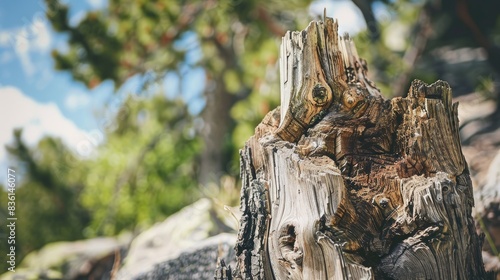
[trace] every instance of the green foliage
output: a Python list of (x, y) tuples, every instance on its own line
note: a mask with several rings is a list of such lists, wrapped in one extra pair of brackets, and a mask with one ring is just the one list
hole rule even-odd
[(478, 85), (476, 88), (476, 92), (477, 92), (482, 96), (487, 99), (491, 99), (500, 98), (500, 97), (496, 96), (494, 79), (492, 77), (484, 76), (486, 77), (481, 77)]
[[(60, 140), (51, 138), (45, 138), (40, 141), (36, 148), (28, 148), (21, 139), (22, 132), (18, 130), (14, 133), (15, 141), (12, 146), (7, 147), (9, 153), (18, 160), (22, 169), (16, 170), (17, 182), (15, 191), (16, 201), (16, 237), (17, 263), (29, 252), (40, 248), (47, 243), (62, 240), (74, 240), (83, 238), (82, 229), (87, 226), (90, 220), (89, 212), (79, 203), (79, 195), (84, 187), (82, 183), (86, 170), (86, 166), (75, 160), (74, 156)], [(2, 205), (6, 205), (7, 195), (1, 194)], [(8, 243), (2, 240), (2, 246)]]
[(70, 71), (75, 79), (83, 82), (90, 87), (94, 86), (107, 79), (114, 81), (118, 87), (130, 77), (136, 74), (144, 74), (149, 71), (154, 71), (161, 76), (167, 71), (178, 69), (182, 63), (186, 63), (186, 48), (182, 46), (187, 35), (195, 35), (202, 46), (204, 57), (200, 62), (208, 72), (223, 72), (228, 63), (241, 77), (242, 71), (237, 58), (231, 58), (229, 52), (224, 55), (216, 53), (229, 44), (245, 44), (237, 46), (242, 51), (245, 46), (250, 50), (261, 49), (261, 44), (271, 38), (269, 29), (264, 22), (258, 20), (262, 13), (275, 13), (282, 18), (283, 22), (295, 22), (292, 12), (300, 9), (304, 10), (310, 1), (293, 1), (285, 5), (280, 1), (196, 1), (192, 2), (159, 0), (151, 1), (110, 1), (106, 10), (89, 12), (77, 26), (71, 26), (68, 22), (68, 7), (57, 0), (45, 0), (47, 7), (47, 16), (56, 31), (69, 34), (69, 51), (65, 53), (53, 51), (57, 69)]
[[(0, 257), (0, 269), (4, 272), (8, 270), (9, 264), (7, 263), (8, 259), (6, 254), (10, 252), (10, 245), (7, 241), (9, 236), (9, 230), (1, 228), (3, 229), (0, 232), (0, 252), (7, 252)], [(5, 205), (7, 205), (8, 201), (8, 194), (6, 190), (6, 186), (0, 183), (0, 205), (4, 206), (0, 210), (0, 217), (3, 221), (7, 221), (8, 213)], [(19, 253), (19, 251), (16, 251), (17, 256)]]
[[(200, 143), (193, 125), (193, 118), (182, 101), (167, 99), (163, 93), (139, 97), (129, 96), (123, 103), (115, 116), (104, 129), (105, 141), (98, 146), (92, 157), (84, 158), (76, 156), (58, 139), (47, 137), (40, 141), (36, 148), (29, 148), (22, 140), (20, 131), (15, 131), (15, 143), (7, 149), (22, 168), (18, 173), (18, 184), (16, 189), (17, 243), (18, 261), (29, 252), (40, 248), (47, 243), (64, 240), (68, 241), (97, 236), (118, 234), (123, 230), (133, 230), (138, 227), (149, 226), (175, 212), (198, 197), (195, 175), (195, 157), (199, 154)], [(2, 205), (6, 205), (7, 194), (1, 195)], [(6, 217), (5, 209), (1, 209), (0, 216)], [(1, 242), (3, 247), (8, 242)], [(6, 191), (2, 187), (2, 194)]]
[[(117, 0), (111, 1), (105, 10), (89, 12), (79, 24), (72, 26), (67, 22), (67, 7), (54, 0), (46, 0), (48, 8), (47, 13), (52, 24), (59, 31), (69, 35), (69, 50), (64, 53), (54, 51), (53, 55), (58, 69), (69, 71), (75, 79), (84, 82), (90, 89), (105, 80), (112, 80), (118, 89), (130, 76), (142, 75), (148, 80), (159, 81), (168, 73), (177, 73), (181, 80), (192, 68), (199, 67), (204, 69), (207, 78), (205, 94), (216, 95), (218, 100), (224, 99), (224, 102), (207, 103), (207, 106), (218, 106), (216, 119), (204, 119), (204, 123), (215, 123), (217, 118), (226, 120), (219, 137), (215, 142), (223, 148), (223, 164), (213, 161), (213, 165), (220, 165), (220, 171), (237, 175), (237, 161), (233, 160), (237, 154), (236, 150), (241, 146), (241, 138), (248, 138), (251, 134), (247, 128), (256, 124), (256, 119), (260, 119), (266, 112), (260, 112), (256, 118), (251, 116), (240, 116), (236, 120), (228, 113), (238, 101), (246, 99), (250, 94), (255, 95), (251, 104), (265, 109), (276, 103), (277, 97), (269, 105), (269, 97), (260, 98), (258, 92), (262, 84), (266, 83), (266, 68), (274, 67), (278, 56), (279, 40), (286, 30), (294, 30), (306, 25), (309, 20), (307, 10), (310, 1), (298, 0), (285, 2), (276, 0), (266, 1), (236, 1), (232, 0), (214, 1), (169, 1), (165, 0), (143, 1), (129, 1)], [(234, 143), (232, 135), (235, 128), (238, 134)], [(181, 92), (182, 95), (192, 95), (192, 92)], [(205, 150), (215, 149), (207, 145)], [(210, 134), (203, 137), (216, 137)]]
[[(353, 39), (356, 45), (360, 57), (366, 60), (369, 68), (369, 74), (377, 86), (386, 97), (391, 97), (405, 93), (393, 92), (393, 86), (404, 71), (413, 65), (406, 65), (403, 58), (407, 50), (412, 44), (411, 30), (412, 26), (417, 20), (423, 3), (414, 3), (414, 1), (400, 0), (391, 4), (386, 2), (384, 7), (387, 17), (378, 23), (378, 40), (374, 40), (370, 30), (365, 30), (355, 35)], [(379, 1), (370, 1), (374, 3)]]
[(193, 118), (189, 115), (185, 104), (178, 100), (169, 100), (159, 93), (149, 97), (128, 97), (121, 107), (113, 124), (106, 132), (106, 141), (96, 150), (96, 156), (88, 161), (89, 171), (85, 179), (85, 188), (81, 196), (82, 204), (90, 211), (92, 219), (90, 225), (85, 231), (86, 236), (107, 235), (117, 234), (124, 229), (132, 229), (137, 225), (149, 225), (175, 212), (196, 198), (196, 187), (194, 159), (201, 147), (193, 126)]

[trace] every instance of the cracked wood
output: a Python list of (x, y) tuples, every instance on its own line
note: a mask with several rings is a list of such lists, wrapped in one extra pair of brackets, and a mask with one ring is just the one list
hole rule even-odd
[(481, 254), (481, 240), (475, 231), (471, 210), (474, 205), (470, 176), (461, 149), (458, 131), (457, 104), (452, 104), (451, 88), (446, 82), (438, 81), (430, 85), (417, 80), (413, 82), (406, 98), (384, 99), (376, 87), (368, 78), (366, 62), (358, 57), (354, 44), (348, 36), (338, 37), (336, 22), (327, 17), (324, 22), (313, 22), (302, 32), (287, 32), (283, 39), (281, 51), (281, 105), (266, 116), (241, 152), (242, 194), (242, 216), (236, 251), (238, 265), (231, 274), (235, 279), (485, 279), (490, 276), (484, 270)]

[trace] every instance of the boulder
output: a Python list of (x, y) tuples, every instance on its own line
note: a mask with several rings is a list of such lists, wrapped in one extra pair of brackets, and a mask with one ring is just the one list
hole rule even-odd
[(213, 278), (217, 257), (227, 258), (233, 250), (236, 238), (235, 234), (222, 233), (229, 231), (236, 232), (228, 225), (228, 222), (218, 217), (211, 200), (207, 199), (202, 199), (184, 208), (171, 216), (164, 221), (155, 225), (135, 238), (132, 243), (127, 257), (123, 266), (118, 273), (118, 279), (205, 279), (210, 274), (209, 280)]
[(130, 241), (130, 235), (125, 235), (118, 238), (97, 238), (71, 242), (57, 242), (48, 244), (38, 251), (33, 252), (27, 255), (22, 262), (16, 269), (15, 273), (7, 272), (0, 276), (0, 280), (57, 279), (109, 279), (116, 257), (124, 254), (127, 245)]

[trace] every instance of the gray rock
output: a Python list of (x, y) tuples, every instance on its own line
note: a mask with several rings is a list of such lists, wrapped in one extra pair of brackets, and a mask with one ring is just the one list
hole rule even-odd
[(0, 276), (0, 280), (47, 279), (109, 279), (111, 270), (113, 266), (115, 257), (118, 254), (123, 255), (126, 247), (130, 240), (130, 235), (123, 235), (118, 238), (97, 238), (71, 242), (57, 242), (48, 244), (38, 251), (33, 252), (27, 255), (21, 264), (17, 267), (15, 273), (7, 272)]
[[(138, 276), (132, 279), (139, 280), (150, 280), (169, 279), (173, 280), (210, 279), (214, 279), (214, 275), (216, 268), (216, 264), (218, 260), (222, 259), (227, 261), (235, 259), (234, 248), (236, 236), (229, 234), (220, 234), (220, 235), (210, 238), (200, 244), (198, 248), (189, 252), (184, 252), (174, 259), (156, 264), (152, 270)], [(229, 265), (234, 267), (234, 262)]]
[(232, 252), (236, 239), (236, 234), (219, 233), (231, 229), (227, 222), (218, 218), (211, 200), (207, 199), (202, 199), (186, 207), (171, 216), (164, 221), (155, 225), (135, 238), (132, 243), (123, 267), (119, 270), (117, 279), (123, 280), (134, 279), (213, 279), (216, 263), (218, 256), (225, 258)]

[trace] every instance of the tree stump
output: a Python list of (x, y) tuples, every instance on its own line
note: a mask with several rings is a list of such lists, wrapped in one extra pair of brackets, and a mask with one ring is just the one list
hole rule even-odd
[(242, 216), (236, 247), (237, 265), (230, 274), (230, 268), (221, 265), (215, 279), (357, 279), (485, 279), (491, 276), (485, 273), (481, 255), (481, 240), (475, 231), (471, 210), (474, 205), (471, 182), (465, 160), (462, 154), (458, 131), (457, 104), (452, 104), (451, 88), (443, 80), (430, 85), (414, 80), (406, 98), (384, 99), (374, 84), (368, 79), (366, 62), (358, 57), (354, 43), (347, 35), (338, 37), (336, 21), (326, 17), (324, 22), (311, 22), (303, 32), (287, 32), (282, 42), (280, 67), (281, 85), (281, 105), (266, 116), (240, 153), (242, 182), (241, 201)]

